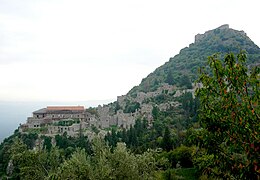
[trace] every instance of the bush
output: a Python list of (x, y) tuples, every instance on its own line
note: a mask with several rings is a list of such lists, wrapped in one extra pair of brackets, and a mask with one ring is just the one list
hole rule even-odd
[(168, 158), (171, 163), (171, 164), (174, 169), (179, 162), (180, 167), (189, 168), (193, 167), (192, 155), (193, 153), (194, 148), (192, 147), (190, 147), (184, 146), (183, 145), (173, 150), (168, 153)]

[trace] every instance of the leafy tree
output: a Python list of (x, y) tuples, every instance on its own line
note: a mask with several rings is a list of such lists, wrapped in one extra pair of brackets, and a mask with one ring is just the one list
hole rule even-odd
[(133, 113), (138, 109), (140, 109), (140, 103), (136, 102), (132, 102), (130, 103), (131, 102), (127, 103), (125, 109), (124, 108), (124, 113)]
[(162, 148), (167, 151), (169, 151), (173, 148), (172, 141), (169, 128), (167, 127), (166, 126), (164, 133), (164, 135), (162, 141)]
[(152, 179), (152, 177), (154, 177), (155, 170), (156, 170), (158, 166), (158, 162), (156, 160), (156, 152), (151, 150), (149, 150), (140, 155), (136, 155), (136, 162), (138, 167), (139, 177), (141, 179)]
[(114, 128), (112, 128), (111, 134), (109, 131), (105, 137), (105, 139), (109, 144), (110, 146), (115, 147), (116, 147), (116, 145), (118, 141), (118, 135), (120, 134), (116, 134), (116, 132)]
[(260, 145), (260, 108), (259, 104), (260, 94), (260, 71), (259, 67), (256, 67), (249, 72), (245, 64), (247, 58), (245, 53), (241, 52), (236, 56), (231, 53), (227, 54), (224, 59), (224, 62), (218, 59), (217, 55), (210, 56), (208, 62), (212, 72), (208, 73), (203, 70), (201, 72), (199, 80), (203, 85), (197, 92), (200, 99), (200, 112), (199, 116), (202, 126), (205, 130), (203, 136), (205, 140), (203, 143), (206, 149), (208, 154), (213, 155), (214, 168), (208, 167), (207, 172), (219, 176), (227, 178), (244, 179), (259, 179), (260, 175), (260, 161), (259, 157)]
[(127, 132), (125, 128), (123, 128), (122, 133), (122, 142), (128, 143), (128, 139)]
[(46, 150), (50, 151), (52, 146), (51, 140), (53, 139), (51, 137), (43, 136), (42, 137), (43, 141), (44, 139), (43, 148), (46, 148)]
[(22, 154), (26, 151), (27, 151), (27, 147), (23, 142), (22, 140), (17, 137), (15, 137), (9, 148), (6, 150), (8, 151), (6, 155), (8, 158), (9, 159), (8, 164), (11, 163), (11, 167), (12, 165), (13, 167), (11, 171), (8, 170), (8, 166), (7, 169), (7, 174), (13, 178), (15, 178), (19, 177), (19, 175), (20, 171), (19, 166), (21, 159)]
[(61, 135), (63, 136), (59, 135), (57, 135), (55, 136), (56, 146), (60, 147), (58, 148), (63, 148), (64, 149), (68, 147), (69, 145), (69, 141), (66, 135)]
[(116, 148), (113, 154), (111, 154), (111, 158), (110, 162), (111, 166), (112, 173), (111, 171), (112, 179), (137, 179), (138, 177), (138, 167), (136, 162), (136, 158), (134, 154), (130, 153), (126, 148), (125, 144), (121, 143), (118, 143)]
[(70, 159), (66, 160), (61, 166), (59, 170), (56, 174), (51, 175), (51, 178), (54, 179), (73, 179), (86, 180), (90, 179), (91, 168), (89, 160), (87, 157), (86, 152), (83, 150), (77, 149), (72, 155)]
[(154, 106), (152, 110), (152, 114), (154, 119), (158, 119), (159, 115), (159, 111), (160, 112), (158, 107), (156, 106)]
[(93, 142), (93, 157), (91, 160), (91, 162), (93, 166), (93, 179), (97, 179), (101, 180), (110, 179), (111, 169), (110, 165), (109, 160), (111, 153), (111, 151), (109, 147), (102, 139), (98, 138), (94, 138), (92, 142)]
[(35, 152), (28, 150), (27, 150), (22, 153), (17, 155), (15, 160), (16, 164), (19, 169), (19, 177), (22, 179), (44, 179), (44, 177), (48, 174), (48, 170), (46, 169), (45, 165), (47, 154), (44, 153), (47, 153), (43, 151), (39, 152)]
[(20, 140), (22, 139), (15, 139), (9, 150), (10, 154), (10, 159), (8, 167), (7, 175), (11, 178), (17, 179), (21, 178), (22, 179), (43, 179), (53, 174), (56, 172), (59, 166), (63, 161), (64, 157), (62, 156), (60, 151), (56, 148), (51, 149), (50, 151), (44, 150), (31, 150), (27, 149), (26, 145)]
[(76, 147), (80, 148), (85, 149), (85, 150), (88, 154), (92, 154), (92, 147), (90, 141), (89, 141), (87, 136), (81, 136), (78, 138), (74, 138), (74, 143), (76, 146)]
[(186, 88), (191, 89), (192, 88), (192, 84), (188, 76), (189, 75), (183, 75), (180, 80), (180, 86), (185, 86)]
[(38, 138), (38, 134), (36, 133), (30, 133), (28, 134), (21, 134), (20, 136), (22, 140), (27, 146), (29, 149), (33, 149), (33, 148), (35, 144), (36, 139)]
[(166, 78), (166, 83), (168, 83), (170, 85), (174, 85), (174, 83), (173, 72), (171, 71), (169, 71)]
[(129, 131), (128, 132), (128, 138), (129, 136), (128, 140), (130, 147), (136, 147), (138, 143), (137, 138), (136, 129), (131, 126)]
[(185, 168), (189, 168), (193, 167), (192, 157), (193, 147), (189, 147), (181, 145), (181, 146), (169, 152), (169, 156), (168, 158), (171, 163), (173, 168), (175, 168), (177, 163), (179, 163), (180, 166)]

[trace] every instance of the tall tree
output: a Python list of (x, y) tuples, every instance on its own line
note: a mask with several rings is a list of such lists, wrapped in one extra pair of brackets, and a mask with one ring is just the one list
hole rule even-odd
[(202, 70), (199, 80), (203, 85), (198, 91), (198, 95), (200, 99), (200, 112), (199, 117), (205, 132), (203, 137), (206, 150), (207, 148), (207, 153), (213, 155), (214, 164), (214, 168), (207, 167), (208, 171), (218, 176), (238, 179), (259, 179), (260, 175), (260, 161), (259, 157), (260, 145), (260, 108), (259, 104), (260, 94), (260, 71), (259, 67), (255, 67), (250, 73), (245, 65), (246, 58), (246, 54), (242, 52), (235, 57), (235, 55), (231, 53), (226, 55), (223, 61), (219, 60), (217, 55), (210, 56), (208, 62), (212, 72), (208, 73)]
[(169, 127), (166, 127), (164, 133), (164, 135), (162, 141), (162, 148), (167, 151), (173, 150), (171, 149), (173, 148), (171, 136), (170, 132)]
[(72, 155), (70, 159), (66, 160), (61, 166), (57, 172), (58, 173), (51, 174), (50, 179), (73, 179), (86, 180), (90, 179), (91, 166), (90, 165), (89, 159), (88, 159), (85, 151), (83, 150), (77, 149)]
[(168, 85), (173, 85), (174, 83), (173, 72), (170, 70), (167, 75), (166, 79), (166, 83), (170, 84)]

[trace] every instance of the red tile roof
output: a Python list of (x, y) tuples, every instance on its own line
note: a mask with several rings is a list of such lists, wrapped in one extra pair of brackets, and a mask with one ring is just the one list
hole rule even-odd
[(84, 111), (84, 106), (47, 106), (47, 111), (60, 111), (64, 110), (75, 111)]

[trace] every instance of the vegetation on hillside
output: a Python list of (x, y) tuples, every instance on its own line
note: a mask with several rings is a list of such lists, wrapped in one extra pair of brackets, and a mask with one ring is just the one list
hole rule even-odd
[[(120, 110), (126, 113), (133, 113), (141, 109), (142, 103), (152, 105), (152, 121), (142, 116), (135, 120), (135, 124), (127, 129), (114, 126), (107, 129), (107, 133), (104, 138), (97, 137), (90, 140), (81, 134), (77, 137), (68, 137), (66, 133), (53, 137), (39, 136), (37, 131), (28, 131), (27, 134), (22, 134), (17, 131), (0, 145), (0, 179), (119, 179), (250, 179), (260, 179), (259, 155), (260, 147), (260, 109), (259, 105), (260, 93), (260, 71), (259, 67), (260, 49), (242, 32), (230, 29), (217, 28), (208, 32), (193, 44), (186, 48), (164, 65), (160, 67), (143, 80), (139, 86), (132, 89), (128, 95), (135, 98), (137, 91), (148, 92), (156, 90), (163, 82), (181, 89), (192, 89), (192, 84), (196, 79), (200, 86), (194, 98), (192, 93), (187, 91), (179, 96), (174, 96), (177, 90), (170, 92), (164, 90), (158, 95), (147, 98), (141, 103), (133, 102), (127, 99), (125, 107), (120, 107), (118, 102), (109, 104), (109, 113), (113, 114)], [(91, 108), (86, 111), (93, 115), (98, 116), (97, 108)], [(58, 125), (66, 126), (77, 121), (61, 121)], [(170, 106), (160, 110), (159, 105), (164, 103)], [(92, 130), (98, 132), (98, 128), (93, 125)], [(200, 74), (195, 73), (201, 66)], [(205, 60), (208, 56), (208, 66)], [(239, 51), (243, 48), (246, 52)], [(235, 52), (236, 56), (229, 51)]]
[[(197, 105), (193, 101), (186, 104), (186, 109), (190, 112), (185, 121), (171, 118), (171, 112), (161, 112), (155, 106), (153, 110), (154, 122), (150, 127), (146, 119), (138, 119), (135, 125), (128, 130), (113, 129), (106, 136), (104, 140), (96, 138), (90, 142), (86, 137), (75, 138), (58, 135), (54, 138), (57, 146), (54, 147), (50, 137), (40, 137), (36, 134), (21, 134), (16, 131), (14, 135), (4, 140), (0, 147), (0, 170), (2, 178), (23, 179), (182, 179), (196, 179), (200, 176), (207, 179), (212, 178), (241, 179), (258, 179), (260, 175), (259, 157), (260, 139), (260, 123), (259, 119), (260, 111), (259, 105), (260, 93), (260, 70), (257, 66), (249, 73), (245, 65), (246, 55), (240, 52), (236, 57), (231, 53), (226, 55), (224, 61), (219, 60), (216, 55), (209, 57), (209, 66), (212, 71), (207, 73), (207, 68), (201, 71), (199, 80), (203, 85), (197, 92), (200, 102), (199, 110), (194, 109)], [(190, 95), (185, 95), (181, 97), (189, 99)]]
[[(169, 177), (173, 178), (178, 177), (183, 173), (180, 169), (174, 171), (174, 170), (167, 169), (171, 166), (165, 155), (161, 155), (161, 151), (158, 149), (149, 149), (141, 153), (135, 153), (126, 147), (125, 143), (117, 143), (115, 147), (107, 145), (104, 140), (97, 138), (93, 139), (91, 143), (92, 144), (86, 143), (87, 138), (67, 138), (66, 136), (60, 137), (55, 137), (57, 142), (56, 147), (52, 147), (52, 144), (49, 149), (47, 143), (42, 146), (36, 143), (35, 139), (27, 137), (27, 141), (31, 141), (35, 145), (33, 149), (24, 143), (22, 135), (17, 132), (13, 136), (7, 139), (1, 145), (0, 157), (1, 177), (5, 179), (105, 179), (165, 179), (165, 177)], [(179, 149), (171, 156), (180, 156), (178, 159), (181, 159), (181, 152), (185, 152), (188, 151)], [(190, 174), (188, 176), (194, 177), (195, 173), (194, 168), (189, 170)], [(40, 137), (39, 139), (45, 139), (45, 142), (49, 137)], [(192, 161), (190, 157), (188, 161)]]
[(139, 86), (137, 86), (130, 90), (128, 94), (131, 95), (135, 94), (140, 91), (143, 92), (148, 92), (155, 91), (163, 83), (168, 83), (172, 85), (182, 86), (186, 87), (188, 81), (193, 82), (198, 78), (197, 72), (200, 67), (205, 66), (207, 61), (207, 57), (217, 52), (221, 54), (232, 52), (237, 54), (241, 50), (245, 50), (247, 53), (249, 58), (248, 59), (247, 64), (252, 65), (259, 63), (260, 55), (260, 50), (258, 46), (254, 44), (254, 43), (244, 32), (235, 30), (229, 28), (227, 29), (218, 28), (213, 30), (206, 32), (204, 36), (201, 40), (191, 44), (187, 47), (181, 50), (179, 54), (169, 59), (170, 60), (143, 79)]
[(199, 81), (203, 84), (203, 88), (198, 89), (198, 95), (201, 103), (199, 117), (203, 130), (201, 133), (202, 137), (200, 147), (206, 148), (206, 153), (204, 156), (210, 157), (211, 166), (203, 167), (206, 173), (215, 175), (216, 176), (229, 179), (257, 179), (260, 175), (260, 162), (259, 158), (260, 146), (260, 109), (259, 105), (260, 95), (260, 68), (256, 67), (249, 72), (245, 65), (246, 58), (246, 54), (240, 52), (236, 57), (231, 53), (225, 56), (224, 62), (219, 60), (217, 55), (209, 57), (209, 65), (212, 70), (211, 75), (203, 70), (202, 69)]

